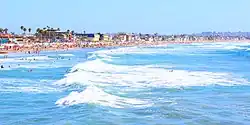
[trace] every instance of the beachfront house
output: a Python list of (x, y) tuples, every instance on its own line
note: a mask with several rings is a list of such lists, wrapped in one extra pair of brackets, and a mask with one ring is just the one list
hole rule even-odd
[(23, 43), (24, 41), (24, 37), (22, 36), (16, 35), (15, 38), (16, 41), (20, 43)]
[(81, 39), (85, 41), (97, 42), (100, 41), (101, 35), (100, 33), (89, 33), (85, 34), (79, 33), (75, 33), (75, 36), (79, 39)]
[(9, 50), (10, 49), (16, 49), (20, 47), (21, 46), (23, 45), (19, 43), (21, 42), (18, 42), (15, 35), (9, 34), (0, 34), (0, 48), (3, 49)]
[(110, 40), (113, 41), (119, 41), (119, 39), (117, 35), (118, 34), (110, 34)]
[(56, 31), (54, 32), (53, 32), (51, 36), (52, 38), (50, 39), (56, 39), (62, 41), (67, 40), (71, 40), (73, 38), (73, 34), (70, 32)]
[(126, 33), (118, 33), (117, 36), (118, 40), (123, 42), (126, 41)]
[(93, 42), (97, 42), (100, 41), (100, 33), (96, 33), (95, 35), (94, 33), (94, 37), (92, 39)]
[(143, 41), (149, 41), (150, 35), (151, 34), (140, 34), (139, 37), (140, 35), (140, 40)]
[(14, 38), (14, 36), (10, 34), (0, 34), (0, 45), (3, 44), (5, 44), (11, 41), (10, 39)]
[(115, 36), (120, 40), (118, 41), (126, 42), (131, 41), (133, 37), (133, 35), (131, 34), (123, 33), (119, 33)]
[(100, 34), (100, 40), (103, 41), (107, 42), (110, 41), (110, 38), (108, 34)]
[(148, 40), (150, 42), (157, 41), (153, 38), (155, 37), (149, 37)]
[(133, 35), (131, 34), (127, 34), (126, 37), (126, 41), (132, 41)]
[(0, 45), (5, 44), (9, 42), (9, 39), (7, 38), (0, 38)]
[(40, 31), (36, 33), (36, 38), (41, 40), (38, 40), (38, 41), (49, 42), (55, 42), (59, 41), (63, 42), (67, 41), (71, 41), (73, 37), (73, 33), (71, 32), (65, 31), (67, 32), (63, 31), (59, 31), (54, 29), (47, 29), (45, 30), (40, 30)]

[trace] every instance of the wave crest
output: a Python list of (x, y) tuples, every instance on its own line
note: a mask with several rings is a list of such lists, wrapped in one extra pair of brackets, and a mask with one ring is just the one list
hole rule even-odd
[(100, 60), (94, 60), (78, 64), (72, 68), (71, 73), (65, 75), (65, 77), (54, 84), (63, 85), (79, 84), (86, 85), (113, 86), (111, 85), (119, 86), (142, 87), (165, 87), (188, 86), (198, 86), (215, 85), (219, 85), (228, 86), (241, 84), (247, 84), (250, 82), (245, 79), (238, 77), (232, 75), (228, 73), (222, 73), (199, 71), (173, 70), (173, 71), (163, 66), (159, 67), (150, 65), (148, 66), (127, 66), (107, 64)]
[(151, 105), (148, 102), (135, 99), (126, 98), (113, 95), (109, 94), (105, 92), (101, 89), (94, 86), (88, 86), (84, 91), (80, 92), (73, 91), (67, 96), (58, 100), (55, 104), (61, 106), (72, 105), (84, 103), (91, 104), (99, 104), (103, 106), (109, 106), (115, 108), (123, 108), (132, 106), (135, 107), (142, 107)]

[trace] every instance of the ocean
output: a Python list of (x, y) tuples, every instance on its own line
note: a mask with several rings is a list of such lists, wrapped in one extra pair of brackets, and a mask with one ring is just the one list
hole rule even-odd
[(39, 56), (30, 54), (16, 53), (10, 54), (8, 59), (4, 59), (0, 55), (0, 64), (4, 66), (0, 71), (0, 125), (250, 125), (250, 43), (239, 43), (200, 43), (177, 45), (168, 45), (145, 47), (126, 47), (99, 49), (79, 49), (66, 51), (48, 52), (42, 52)]

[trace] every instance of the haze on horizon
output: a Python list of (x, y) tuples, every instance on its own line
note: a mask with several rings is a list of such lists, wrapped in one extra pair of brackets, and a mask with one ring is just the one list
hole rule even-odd
[(88, 32), (130, 32), (155, 33), (155, 32), (163, 34), (188, 33), (194, 33), (206, 31), (221, 31), (225, 32), (230, 31), (234, 32), (243, 31), (250, 31), (250, 15), (247, 13), (250, 12), (250, 0), (170, 0), (105, 0), (107, 1), (101, 0), (44, 0), (1, 0), (1, 10), (2, 10), (0, 23), (0, 27), (9, 29), (9, 31), (13, 31), (17, 33), (21, 32), (20, 27), (21, 25), (32, 28), (34, 32), (36, 28), (48, 26), (55, 27), (59, 27), (63, 30), (71, 29), (77, 32), (81, 32), (85, 30)]

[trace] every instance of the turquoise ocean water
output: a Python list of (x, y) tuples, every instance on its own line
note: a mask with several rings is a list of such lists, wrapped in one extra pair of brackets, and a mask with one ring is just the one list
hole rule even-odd
[(205, 44), (174, 45), (147, 47), (134, 47), (103, 49), (87, 49), (53, 52), (43, 52), (40, 56), (36, 55), (20, 54), (11, 54), (7, 60), (0, 56), (0, 64), (5, 66), (0, 71), (0, 125), (250, 125), (250, 44), (246, 43), (207, 43)]

